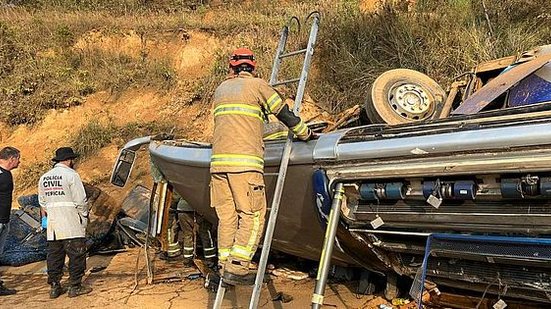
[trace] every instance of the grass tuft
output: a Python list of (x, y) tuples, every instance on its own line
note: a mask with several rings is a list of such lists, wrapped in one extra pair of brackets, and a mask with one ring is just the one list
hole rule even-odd
[(432, 77), (444, 87), (456, 76), (480, 62), (510, 55), (533, 47), (551, 42), (551, 16), (545, 12), (548, 0), (514, 0), (510, 1), (490, 0), (486, 1), (490, 23), (486, 20), (484, 10), (479, 1), (464, 0), (444, 1), (420, 0), (414, 11), (407, 12), (388, 6), (381, 12), (371, 14), (360, 12), (357, 6), (347, 2), (340, 2), (333, 11), (326, 12), (321, 28), (316, 63), (319, 70), (317, 76), (310, 84), (314, 86), (314, 97), (328, 104), (332, 110), (338, 111), (355, 104), (363, 104), (369, 84), (379, 75), (387, 70), (397, 68), (407, 68), (420, 71)]
[(23, 166), (21, 170), (15, 180), (15, 183), (18, 189), (18, 190), (25, 189), (33, 187), (38, 187), (38, 182), (41, 176), (45, 173), (52, 168), (52, 161), (48, 161), (44, 160), (46, 161), (41, 161), (28, 165)]

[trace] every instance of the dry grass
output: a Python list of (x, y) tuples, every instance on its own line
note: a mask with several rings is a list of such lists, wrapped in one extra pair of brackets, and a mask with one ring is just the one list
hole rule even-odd
[[(503, 56), (549, 42), (551, 35), (551, 16), (546, 10), (548, 0), (487, 0), (488, 14), (493, 33), (489, 29), (479, 0), (419, 0), (415, 11), (407, 12), (391, 7), (377, 14), (360, 13), (357, 1), (245, 1), (107, 0), (0, 0), (0, 104), (4, 107), (0, 112), (0, 120), (13, 125), (39, 122), (47, 109), (68, 107), (81, 104), (90, 93), (108, 89), (114, 94), (130, 87), (147, 86), (170, 94), (185, 90), (174, 87), (193, 87), (193, 102), (208, 103), (214, 89), (227, 73), (226, 56), (235, 47), (248, 46), (257, 52), (260, 77), (268, 78), (281, 26), (293, 15), (304, 16), (316, 8), (322, 12), (322, 24), (315, 57), (315, 67), (309, 83), (313, 98), (336, 112), (351, 105), (363, 103), (367, 87), (379, 74), (389, 69), (401, 67), (419, 70), (434, 78), (444, 86), (454, 77), (479, 62)], [(144, 47), (149, 40), (167, 33), (178, 33), (181, 29), (207, 31), (229, 42), (228, 46), (219, 50), (207, 76), (201, 80), (179, 83), (173, 67), (168, 59), (149, 57)], [(123, 35), (130, 32), (139, 34), (145, 43), (139, 57), (131, 57), (107, 50), (74, 48), (76, 42), (91, 32), (99, 32), (106, 35)], [(289, 78), (301, 73), (297, 60), (282, 70)], [(293, 40), (289, 49), (301, 48), (298, 42)], [(303, 25), (303, 36), (309, 28)]]
[(110, 33), (122, 34), (128, 31), (135, 31), (144, 37), (153, 36), (159, 31), (179, 29), (180, 18), (173, 14), (161, 17), (156, 15), (125, 17), (113, 16), (106, 12), (79, 11), (73, 12), (63, 12), (52, 10), (36, 11), (20, 8), (8, 8), (0, 12), (0, 59), (3, 63), (0, 67), (0, 104), (5, 108), (0, 111), (0, 120), (12, 125), (34, 123), (42, 118), (45, 110), (53, 108), (65, 108), (82, 103), (86, 96), (96, 91), (109, 89), (114, 93), (132, 86), (150, 85), (161, 90), (169, 90), (174, 84), (174, 72), (167, 59), (147, 57), (145, 52), (143, 57), (131, 57), (114, 52), (91, 48), (74, 48), (75, 42), (91, 31), (103, 31)]
[(131, 122), (121, 126), (118, 126), (111, 123), (101, 123), (95, 120), (90, 122), (78, 130), (71, 139), (70, 144), (81, 157), (81, 159), (85, 159), (97, 153), (102, 148), (111, 144), (114, 144), (120, 147), (129, 140), (138, 137), (152, 135), (174, 131), (172, 123), (162, 121), (154, 122)]
[(43, 160), (45, 161), (41, 161), (28, 165), (24, 165), (15, 180), (15, 182), (18, 191), (29, 188), (33, 187), (37, 187), (38, 181), (42, 175), (52, 168), (52, 162), (47, 160)]
[(322, 25), (320, 43), (316, 63), (319, 69), (319, 73), (314, 82), (314, 96), (328, 104), (333, 110), (337, 111), (355, 104), (363, 104), (368, 86), (378, 75), (387, 70), (400, 67), (414, 69), (425, 73), (437, 80), (443, 86), (447, 86), (453, 77), (469, 69), (479, 62), (513, 54), (538, 45), (551, 43), (551, 17), (547, 10), (548, 0), (511, 0), (507, 1), (495, 0), (486, 0), (492, 33), (491, 34), (480, 1), (463, 0), (445, 1), (427, 0), (419, 1), (416, 10), (412, 12), (404, 12), (397, 9), (388, 7), (382, 12), (375, 14), (360, 13), (356, 6), (343, 2), (326, 14)]
[[(4, 108), (0, 112), (0, 120), (11, 125), (31, 124), (41, 120), (46, 110), (64, 108), (80, 104), (85, 101), (86, 96), (100, 90), (109, 90), (115, 94), (129, 87), (147, 86), (164, 91), (171, 91), (176, 84), (174, 69), (168, 59), (148, 57), (145, 44), (150, 40), (168, 33), (177, 33), (182, 29), (196, 29), (210, 32), (221, 37), (232, 37), (232, 45), (220, 51), (218, 59), (211, 67), (212, 75), (197, 83), (198, 96), (207, 101), (215, 86), (226, 75), (226, 66), (222, 64), (230, 50), (238, 46), (248, 46), (257, 51), (261, 76), (268, 76), (273, 53), (281, 25), (293, 14), (304, 15), (310, 7), (309, 3), (279, 5), (270, 1), (262, 1), (263, 5), (248, 2), (241, 5), (238, 1), (228, 1), (223, 5), (209, 7), (200, 5), (195, 1), (74, 1), (68, 0), (46, 1), (0, 1), (0, 103)], [(139, 35), (143, 42), (140, 57), (132, 57), (112, 51), (93, 48), (75, 48), (75, 43), (91, 32), (98, 32), (104, 35), (124, 35), (131, 32)], [(15, 2), (18, 6), (4, 5)]]

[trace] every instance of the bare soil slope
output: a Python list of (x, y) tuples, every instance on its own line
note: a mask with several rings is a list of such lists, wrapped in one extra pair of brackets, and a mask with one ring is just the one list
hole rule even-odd
[[(148, 57), (166, 59), (177, 75), (176, 80), (179, 85), (169, 92), (145, 87), (132, 87), (116, 93), (109, 91), (101, 91), (87, 97), (83, 104), (60, 110), (50, 110), (42, 121), (32, 126), (22, 125), (12, 128), (0, 122), (0, 144), (16, 146), (22, 153), (22, 162), (19, 169), (14, 171), (17, 180), (32, 174), (37, 178), (38, 168), (45, 169), (55, 150), (59, 147), (68, 145), (76, 132), (92, 121), (122, 127), (130, 123), (168, 122), (181, 133), (181, 137), (192, 140), (209, 141), (212, 134), (212, 115), (210, 105), (193, 98), (202, 90), (197, 88), (197, 81), (207, 75), (217, 52), (227, 42), (206, 32), (181, 30), (176, 34), (172, 33), (162, 34), (154, 39), (145, 40), (133, 31), (123, 34), (105, 34), (98, 31), (93, 31), (80, 38), (72, 48), (83, 50), (90, 49), (99, 49), (117, 53), (124, 56), (138, 58), (144, 50)], [(84, 181), (96, 184), (118, 200), (122, 200), (126, 192), (132, 185), (122, 191), (108, 184), (109, 175), (120, 146), (127, 141), (115, 140), (109, 145), (101, 149), (94, 155), (81, 161), (78, 170)], [(134, 174), (134, 184), (143, 183), (149, 184), (147, 155), (144, 151)], [(302, 114), (305, 119), (328, 118), (328, 114), (315, 105), (311, 99), (307, 96)], [(16, 183), (15, 197), (24, 194), (34, 193), (36, 187), (32, 185), (24, 188)], [(29, 169), (37, 169), (29, 174)]]

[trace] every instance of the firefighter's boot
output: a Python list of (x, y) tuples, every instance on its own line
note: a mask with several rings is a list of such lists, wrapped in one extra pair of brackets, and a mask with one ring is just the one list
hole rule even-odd
[(254, 272), (250, 272), (248, 268), (248, 262), (244, 262), (236, 260), (231, 260), (226, 263), (225, 268), (223, 274), (223, 281), (228, 284), (233, 285), (253, 285), (255, 281), (256, 273)]

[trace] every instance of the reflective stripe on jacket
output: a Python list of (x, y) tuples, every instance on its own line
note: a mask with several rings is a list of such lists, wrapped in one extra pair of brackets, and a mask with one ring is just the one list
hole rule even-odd
[(216, 90), (213, 98), (215, 127), (213, 137), (210, 173), (255, 171), (263, 172), (264, 162), (263, 125), (267, 114), (278, 114), (284, 104), (278, 93), (263, 80), (255, 77), (251, 74), (246, 72), (241, 72), (238, 76), (233, 76), (224, 81)]
[(39, 181), (39, 204), (46, 210), (48, 219), (47, 230), (47, 240), (58, 240), (85, 237), (85, 232), (87, 224), (88, 210), (85, 191), (80, 177), (76, 171), (69, 167), (58, 162), (53, 168), (42, 176)]

